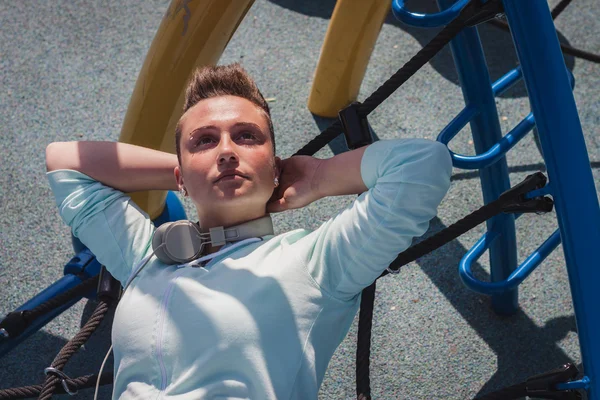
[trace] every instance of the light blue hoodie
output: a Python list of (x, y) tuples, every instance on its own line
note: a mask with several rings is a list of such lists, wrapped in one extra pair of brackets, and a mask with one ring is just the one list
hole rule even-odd
[[(425, 233), (450, 185), (451, 161), (447, 148), (440, 143), (422, 139), (394, 139), (375, 142), (366, 149), (361, 162), (362, 179), (369, 190), (314, 231), (299, 229), (275, 236), (269, 235), (237, 245), (229, 243), (206, 265), (166, 265), (153, 256), (127, 289), (117, 307), (112, 332), (115, 372), (113, 399), (315, 399), (330, 359), (347, 333), (359, 306), (361, 290), (372, 283), (404, 249), (410, 246), (412, 239)], [(124, 286), (133, 273), (133, 268), (152, 252), (151, 241), (155, 228), (147, 214), (140, 210), (127, 195), (74, 170), (56, 170), (46, 173), (61, 215), (73, 232)]]

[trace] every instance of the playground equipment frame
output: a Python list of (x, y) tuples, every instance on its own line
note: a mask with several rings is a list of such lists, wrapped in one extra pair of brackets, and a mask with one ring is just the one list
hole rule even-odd
[[(502, 0), (520, 64), (519, 68), (509, 72), (495, 83), (491, 84), (477, 28), (466, 28), (450, 43), (465, 101), (465, 109), (438, 135), (438, 141), (447, 144), (469, 122), (477, 155), (470, 157), (452, 154), (455, 167), (479, 170), (485, 204), (494, 200), (510, 187), (505, 153), (535, 125), (539, 133), (549, 180), (544, 192), (553, 196), (559, 228), (523, 265), (517, 267), (514, 215), (506, 214), (492, 218), (487, 224), (487, 232), (460, 262), (461, 278), (469, 288), (492, 296), (493, 308), (500, 314), (513, 314), (518, 306), (517, 285), (561, 242), (564, 252), (577, 324), (584, 374), (580, 380), (561, 385), (558, 389), (577, 388), (586, 390), (590, 400), (600, 400), (600, 340), (600, 318), (594, 309), (600, 302), (600, 270), (594, 256), (600, 241), (600, 210), (582, 130), (572, 92), (574, 79), (566, 69), (547, 0)], [(174, 153), (173, 133), (183, 100), (183, 89), (191, 72), (200, 65), (215, 64), (254, 0), (172, 0), (155, 37), (137, 81), (123, 126), (119, 141)], [(73, 237), (74, 256), (64, 267), (64, 277), (17, 309), (30, 309), (98, 274), (101, 267), (91, 252)], [(494, 98), (522, 78), (528, 90), (532, 113), (506, 135), (502, 137)], [(158, 227), (163, 222), (187, 218), (182, 206), (174, 192), (156, 192), (131, 193), (132, 199), (146, 212)], [(467, 1), (437, 0), (442, 11), (433, 16), (412, 14), (404, 9), (403, 1), (395, 0), (392, 5), (395, 14), (405, 22), (425, 27), (446, 24)], [(356, 62), (360, 65), (351, 85), (359, 87), (371, 51), (365, 51), (376, 38), (378, 30), (389, 8), (389, 2), (378, 1), (378, 13), (361, 16), (371, 33), (358, 40), (362, 50)], [(22, 341), (79, 300), (75, 299), (33, 322), (20, 336), (0, 339), (0, 357)], [(486, 251), (490, 249), (491, 283), (478, 282), (470, 273), (470, 264)], [(323, 70), (331, 54), (326, 51), (333, 35), (325, 40), (313, 91), (329, 72)], [(343, 36), (343, 16), (336, 17), (335, 11), (329, 30)], [(312, 110), (316, 102), (321, 102), (321, 115), (331, 114), (326, 101), (314, 97), (308, 106)], [(350, 90), (336, 103), (350, 103), (357, 90)], [(337, 11), (349, 6), (354, 0), (338, 0)], [(95, 293), (89, 293), (88, 298), (94, 298)]]

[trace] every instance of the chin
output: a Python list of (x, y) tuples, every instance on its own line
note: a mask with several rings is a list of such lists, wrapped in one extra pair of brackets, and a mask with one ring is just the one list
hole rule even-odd
[(256, 193), (249, 193), (248, 191), (237, 188), (236, 190), (231, 190), (219, 191), (214, 199), (209, 200), (221, 205), (227, 205), (227, 207), (242, 207), (255, 208), (259, 204), (266, 205), (270, 198), (270, 194), (262, 196)]
[(246, 190), (241, 190), (238, 188), (236, 189), (219, 191), (216, 195), (215, 201), (220, 202), (218, 203), (226, 202), (229, 204), (233, 204), (242, 205), (246, 203), (253, 202), (252, 199), (256, 196), (250, 196)]

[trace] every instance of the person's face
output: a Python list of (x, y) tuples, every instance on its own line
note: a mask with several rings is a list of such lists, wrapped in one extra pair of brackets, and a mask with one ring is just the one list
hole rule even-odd
[[(237, 213), (242, 209), (246, 209), (251, 214), (260, 210), (264, 213), (266, 204), (272, 195), (274, 188), (274, 178), (279, 176), (277, 164), (280, 160), (274, 156), (268, 123), (264, 112), (249, 100), (235, 96), (221, 96), (202, 100), (187, 111), (181, 119), (181, 168), (175, 167), (175, 175), (179, 185), (184, 185), (190, 197), (203, 214), (226, 211)], [(233, 174), (220, 178), (224, 174)]]

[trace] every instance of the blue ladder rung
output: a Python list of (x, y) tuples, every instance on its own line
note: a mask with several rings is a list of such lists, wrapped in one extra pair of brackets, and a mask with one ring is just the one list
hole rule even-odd
[(482, 237), (462, 258), (459, 265), (459, 274), (464, 284), (471, 290), (484, 295), (490, 295), (504, 292), (515, 288), (527, 278), (556, 247), (560, 244), (561, 240), (559, 231), (558, 229), (522, 263), (516, 268), (506, 280), (495, 282), (484, 282), (474, 277), (471, 269), (473, 262), (477, 261), (489, 248), (494, 239), (498, 236), (498, 232), (487, 232)]
[[(535, 127), (535, 120), (532, 112), (527, 116), (499, 141), (483, 153), (472, 156), (468, 156), (455, 153), (449, 150), (454, 167), (466, 170), (482, 169), (486, 168), (500, 160), (510, 150), (529, 132)], [(438, 141), (448, 146), (449, 142), (479, 113), (479, 109), (472, 104), (469, 104), (441, 131), (437, 138)], [(522, 70), (518, 66), (500, 78), (491, 86), (495, 96), (502, 94), (522, 78)], [(571, 72), (568, 69), (571, 87), (574, 88), (575, 81)]]

